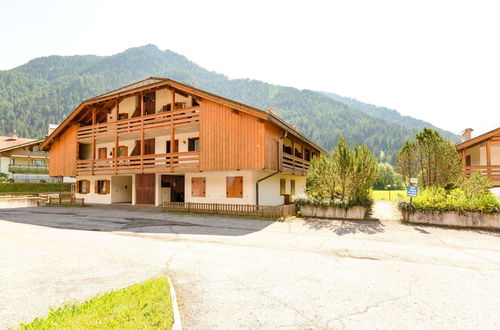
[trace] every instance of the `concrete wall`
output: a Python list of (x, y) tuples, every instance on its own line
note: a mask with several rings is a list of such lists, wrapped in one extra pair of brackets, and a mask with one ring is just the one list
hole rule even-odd
[(0, 209), (9, 208), (34, 207), (38, 206), (37, 205), (37, 199), (0, 199)]
[(432, 211), (422, 212), (420, 211), (413, 214), (404, 214), (405, 220), (411, 223), (441, 225), (446, 226), (469, 227), (493, 229), (500, 229), (500, 214), (487, 214), (468, 212), (463, 214), (461, 213), (452, 211), (448, 212), (442, 212)]
[[(278, 174), (262, 181), (259, 184), (259, 205), (280, 205), (284, 204), (284, 196), (280, 195), (280, 180), (285, 178), (285, 186), (286, 194), (291, 194), (291, 180), (295, 180), (295, 196), (304, 194), (305, 190), (306, 176), (290, 175)], [(259, 172), (257, 176), (258, 180), (270, 174), (267, 172)]]
[(111, 195), (111, 203), (132, 203), (132, 175), (127, 176), (113, 176), (111, 179), (111, 185), (110, 189)]

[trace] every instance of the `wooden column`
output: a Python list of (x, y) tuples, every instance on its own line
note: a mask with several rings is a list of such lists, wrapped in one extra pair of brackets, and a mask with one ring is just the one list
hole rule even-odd
[(93, 108), (92, 109), (92, 124), (93, 128), (92, 129), (92, 162), (91, 166), (92, 166), (91, 170), (91, 174), (94, 175), (94, 170), (96, 154), (96, 138), (95, 134), (96, 134), (94, 125), (96, 124), (96, 111), (95, 107)]
[(140, 145), (140, 159), (141, 169), (141, 173), (143, 173), (144, 162), (143, 158), (144, 152), (144, 125), (143, 118), (142, 118), (144, 115), (144, 99), (143, 94), (141, 91), (140, 98), (141, 120), (141, 126)]
[(174, 117), (173, 115), (174, 111), (175, 99), (175, 89), (171, 87), (171, 94), (170, 98), (171, 104), (170, 125), (171, 132), (170, 145), (170, 162), (171, 172), (175, 171), (174, 170), (173, 154), (175, 143), (174, 121)]
[(491, 175), (491, 141), (489, 138), (486, 142), (486, 162), (487, 168), (486, 175), (490, 177)]
[(295, 174), (295, 140), (292, 140), (292, 152), (293, 168), (292, 173)]
[(115, 133), (115, 146), (113, 156), (114, 160), (114, 164), (115, 174), (117, 174), (117, 160), (119, 140), (118, 139), (118, 123), (117, 123), (119, 116), (119, 106), (120, 100), (119, 98), (116, 102), (116, 106)]

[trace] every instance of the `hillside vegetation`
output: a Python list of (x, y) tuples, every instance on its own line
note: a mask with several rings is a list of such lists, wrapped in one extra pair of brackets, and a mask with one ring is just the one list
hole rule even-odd
[[(259, 81), (244, 79), (229, 79), (224, 75), (208, 71), (195, 64), (184, 57), (168, 50), (162, 51), (152, 44), (142, 47), (132, 48), (118, 54), (104, 57), (96, 56), (52, 56), (35, 59), (22, 66), (6, 71), (0, 71), (0, 135), (10, 135), (15, 128), (19, 136), (37, 138), (45, 136), (49, 123), (60, 123), (82, 100), (121, 86), (152, 76), (166, 77), (263, 109), (273, 107), (278, 115), (291, 124), (297, 125), (302, 132), (327, 150), (331, 151), (341, 136), (353, 143), (366, 144), (380, 160), (394, 163), (394, 155), (404, 141), (414, 136), (419, 129), (404, 122), (395, 122), (374, 113), (367, 114), (356, 106), (313, 91), (274, 85)], [(451, 133), (447, 133), (450, 138), (454, 137)]]

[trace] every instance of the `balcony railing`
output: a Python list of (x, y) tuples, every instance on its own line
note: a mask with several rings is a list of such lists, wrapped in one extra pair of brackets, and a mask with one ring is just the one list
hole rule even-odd
[(142, 128), (145, 131), (161, 130), (169, 127), (172, 123), (172, 120), (175, 128), (198, 125), (199, 123), (199, 116), (200, 106), (189, 108), (176, 110), (138, 117), (93, 125), (80, 127), (77, 133), (77, 139), (79, 141), (108, 136), (117, 133), (120, 135), (129, 134), (140, 133)]
[(492, 181), (500, 181), (500, 165), (492, 165), (488, 166), (466, 166), (465, 169), (465, 174), (468, 178), (474, 171), (479, 171), (484, 175), (488, 176)]
[(310, 162), (295, 156), (286, 153), (282, 153), (282, 170), (285, 172), (291, 172), (295, 174), (299, 174), (304, 175), (306, 174), (310, 164)]
[(8, 168), (10, 173), (29, 174), (31, 173), (36, 174), (47, 174), (48, 172), (48, 166), (44, 165), (40, 165), (18, 164), (9, 164)]
[(143, 155), (123, 157), (85, 160), (78, 160), (77, 165), (77, 175), (119, 174), (147, 173), (168, 172), (199, 171), (199, 151), (181, 152), (170, 154), (161, 154)]

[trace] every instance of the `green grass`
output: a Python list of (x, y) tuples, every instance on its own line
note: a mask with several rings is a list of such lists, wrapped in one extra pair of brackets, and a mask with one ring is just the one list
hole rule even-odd
[(27, 193), (60, 192), (71, 192), (71, 183), (15, 183), (0, 183), (0, 193)]
[[(389, 190), (373, 190), (372, 193), (372, 197), (375, 201), (379, 201), (383, 200), (388, 201), (396, 201), (400, 198), (402, 198), (406, 199), (406, 190), (391, 190), (389, 195)], [(389, 197), (390, 194), (390, 199)]]
[(39, 330), (52, 329), (172, 329), (173, 315), (168, 282), (167, 278), (157, 278), (148, 280), (126, 288), (106, 293), (82, 303), (69, 304), (57, 309), (52, 309), (47, 317), (35, 320), (28, 324), (21, 324), (19, 329), (35, 329)]

